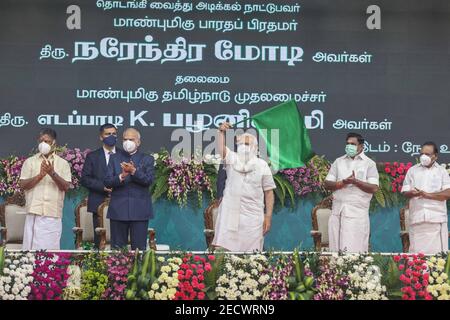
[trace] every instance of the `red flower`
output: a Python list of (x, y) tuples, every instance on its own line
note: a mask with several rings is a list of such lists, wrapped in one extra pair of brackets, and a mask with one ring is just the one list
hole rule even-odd
[(213, 255), (209, 255), (208, 258), (210, 261), (214, 261), (215, 260), (215, 256)]
[(199, 292), (198, 294), (198, 298), (201, 300), (202, 300), (206, 297), (205, 296), (204, 292)]
[(399, 262), (401, 258), (399, 255), (397, 255), (393, 257), (393, 259), (395, 262)]
[(400, 271), (404, 270), (405, 266), (402, 264), (401, 265), (400, 264), (398, 268)]

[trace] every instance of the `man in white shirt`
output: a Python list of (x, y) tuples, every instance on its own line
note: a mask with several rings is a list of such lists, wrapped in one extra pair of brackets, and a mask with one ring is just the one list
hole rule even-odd
[(68, 162), (55, 154), (56, 140), (56, 132), (52, 129), (47, 128), (40, 132), (38, 149), (40, 150), (36, 155), (29, 157), (24, 163), (21, 170), (20, 182), (21, 188), (25, 191), (27, 216), (25, 222), (22, 250), (60, 250), (60, 239), (62, 231), (62, 215), (65, 193), (69, 189), (71, 181), (71, 170)]
[(438, 148), (434, 142), (427, 142), (422, 145), (421, 150), (420, 163), (410, 168), (407, 173), (402, 188), (402, 193), (409, 198), (409, 233), (410, 245), (409, 252), (416, 253), (434, 254), (448, 251), (448, 233), (446, 200), (450, 199), (450, 177), (446, 170), (436, 162), (438, 155)]
[(367, 252), (369, 245), (370, 226), (369, 213), (370, 202), (373, 195), (378, 189), (379, 181), (379, 177), (375, 162), (366, 156), (363, 151), (364, 145), (364, 139), (360, 134), (354, 133), (348, 133), (346, 141), (345, 155), (339, 158), (334, 161), (326, 178), (325, 183), (326, 188), (333, 191), (333, 200), (332, 213), (329, 220), (329, 247), (330, 251), (362, 252)]
[(255, 136), (248, 134), (237, 136), (237, 152), (233, 152), (225, 146), (225, 130), (230, 129), (230, 124), (226, 122), (220, 126), (218, 148), (225, 165), (227, 176), (222, 200), (219, 207), (215, 227), (215, 236), (211, 245), (231, 251), (244, 252), (263, 251), (264, 236), (270, 230), (274, 200), (274, 195), (273, 191), (276, 187), (268, 164), (257, 156), (257, 140)]

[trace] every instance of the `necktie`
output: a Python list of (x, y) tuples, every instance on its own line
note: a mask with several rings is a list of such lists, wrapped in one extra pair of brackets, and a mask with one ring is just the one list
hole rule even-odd
[(109, 163), (109, 160), (111, 156), (111, 155), (115, 154), (111, 151), (109, 151), (108, 154), (108, 156), (106, 160), (108, 166)]

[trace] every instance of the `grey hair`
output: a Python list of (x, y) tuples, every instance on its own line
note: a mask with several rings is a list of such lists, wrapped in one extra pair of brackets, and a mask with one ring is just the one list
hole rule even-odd
[(258, 145), (258, 141), (256, 136), (252, 134), (248, 133), (245, 133), (238, 136), (237, 137), (238, 142), (245, 139), (245, 137), (247, 137), (251, 138), (250, 141), (250, 145), (256, 146)]
[(128, 132), (134, 132), (137, 136), (138, 140), (141, 140), (141, 136), (139, 131), (137, 129), (133, 128), (128, 128), (124, 131), (123, 135), (124, 135)]

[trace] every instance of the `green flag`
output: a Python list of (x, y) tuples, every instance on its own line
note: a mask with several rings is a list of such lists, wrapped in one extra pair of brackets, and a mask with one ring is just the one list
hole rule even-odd
[(268, 109), (257, 114), (251, 117), (252, 121), (258, 132), (260, 137), (265, 141), (272, 167), (277, 170), (290, 168), (303, 167), (312, 156), (312, 151), (310, 139), (302, 117), (297, 107), (296, 103), (292, 100)]

